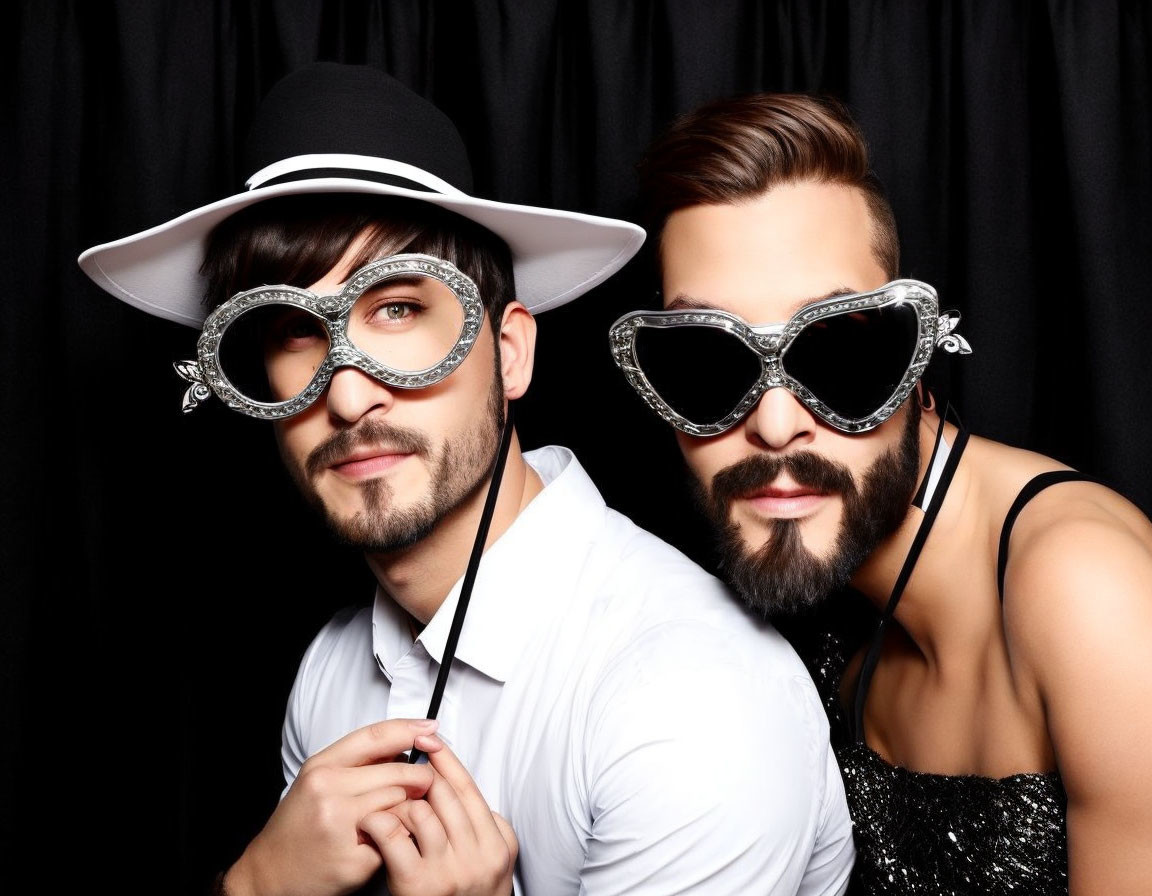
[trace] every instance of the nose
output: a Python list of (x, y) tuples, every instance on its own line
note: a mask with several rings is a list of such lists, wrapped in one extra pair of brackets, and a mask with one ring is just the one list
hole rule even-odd
[(370, 412), (379, 409), (388, 410), (394, 405), (394, 395), (389, 387), (363, 372), (353, 367), (340, 367), (333, 373), (326, 390), (325, 397), (330, 417), (338, 421), (350, 424), (356, 422)]
[(781, 450), (806, 446), (813, 440), (817, 426), (815, 417), (786, 387), (774, 387), (765, 392), (746, 420), (745, 427), (750, 439), (763, 447), (773, 450)]

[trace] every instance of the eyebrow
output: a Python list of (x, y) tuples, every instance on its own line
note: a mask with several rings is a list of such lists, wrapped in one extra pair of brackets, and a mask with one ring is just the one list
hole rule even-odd
[[(715, 304), (682, 293), (678, 293), (664, 309), (669, 311), (678, 310), (719, 310)], [(809, 298), (801, 300), (789, 307), (788, 313), (789, 318), (800, 309), (814, 303), (841, 296), (857, 294), (861, 291), (841, 286), (820, 297)]]
[(368, 289), (369, 291), (381, 289), (393, 286), (420, 286), (430, 278), (415, 274), (401, 274), (384, 279), (373, 284)]

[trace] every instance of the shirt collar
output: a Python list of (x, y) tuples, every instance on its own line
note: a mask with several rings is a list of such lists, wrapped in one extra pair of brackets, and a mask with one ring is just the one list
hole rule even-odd
[[(586, 549), (604, 523), (607, 505), (571, 451), (555, 445), (524, 453), (523, 457), (540, 477), (545, 486), (498, 539), (487, 548), (480, 563), (456, 653), (456, 659), (501, 682), (506, 681), (548, 606), (565, 602), (576, 582)], [(391, 681), (394, 665), (414, 647), (406, 613), (378, 586), (373, 609), (373, 650), (381, 668)], [(441, 661), (463, 582), (459, 579), (417, 640), (437, 662)]]

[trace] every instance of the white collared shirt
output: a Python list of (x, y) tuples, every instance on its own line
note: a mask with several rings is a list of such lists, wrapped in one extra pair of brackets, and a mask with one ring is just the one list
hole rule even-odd
[[(814, 686), (794, 651), (772, 627), (752, 621), (722, 585), (676, 550), (609, 508), (569, 450), (550, 446), (524, 455), (546, 485), (483, 557), (439, 715), (439, 732), (469, 770), (491, 807), (510, 822), (519, 839), (516, 894), (839, 894), (845, 890), (854, 854), (842, 782), (828, 739), (828, 725)], [(415, 643), (399, 607), (379, 590), (372, 608), (344, 610), (327, 624), (305, 654), (290, 698), (283, 733), (283, 763), (289, 786), (306, 758), (352, 730), (385, 718), (424, 718), (460, 590), (459, 581)]]

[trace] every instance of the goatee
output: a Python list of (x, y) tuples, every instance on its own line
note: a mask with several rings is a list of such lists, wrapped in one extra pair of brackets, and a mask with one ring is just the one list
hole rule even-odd
[[(338, 431), (309, 454), (302, 469), (289, 463), (289, 469), (306, 501), (323, 517), (329, 531), (339, 543), (367, 553), (386, 554), (407, 548), (426, 538), (446, 516), (477, 493), (490, 476), (504, 422), (503, 383), (498, 371), (483, 416), (475, 427), (455, 437), (446, 439), (438, 453), (433, 451), (430, 439), (419, 431), (370, 417), (350, 429)], [(370, 478), (360, 484), (363, 509), (346, 518), (331, 513), (313, 484), (314, 477), (361, 445), (381, 446), (422, 459), (429, 467), (430, 485), (426, 494), (406, 506), (396, 507), (394, 490), (385, 477)]]
[[(808, 450), (784, 455), (757, 455), (723, 469), (713, 478), (710, 492), (697, 491), (704, 509), (717, 529), (720, 569), (750, 608), (763, 617), (795, 615), (815, 605), (832, 592), (844, 587), (868, 556), (904, 521), (913, 495), (919, 471), (918, 406), (912, 401), (898, 447), (887, 451), (867, 469), (859, 486), (846, 466)], [(744, 543), (739, 525), (730, 521), (731, 502), (770, 485), (785, 472), (798, 485), (825, 494), (840, 494), (843, 506), (839, 530), (831, 553), (823, 558), (815, 556), (802, 541), (799, 519), (771, 519), (769, 540), (751, 551)]]

